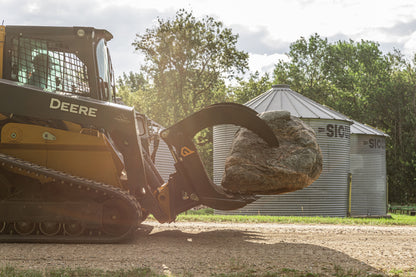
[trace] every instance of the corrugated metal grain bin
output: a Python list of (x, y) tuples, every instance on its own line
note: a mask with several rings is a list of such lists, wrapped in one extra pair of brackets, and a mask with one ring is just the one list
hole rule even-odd
[[(176, 170), (174, 166), (175, 161), (167, 145), (163, 140), (164, 139), (160, 139), (159, 142), (156, 153), (155, 160), (155, 166), (164, 181), (167, 182), (169, 178), (170, 174), (174, 173)], [(159, 130), (163, 128), (162, 126), (155, 122), (153, 122), (153, 127), (151, 128), (154, 128), (153, 132), (159, 132)], [(153, 139), (150, 143), (150, 147), (149, 148), (151, 153), (153, 153), (154, 149), (153, 148)]]
[(166, 183), (169, 179), (169, 175), (175, 172), (174, 162), (175, 164), (175, 162), (169, 149), (165, 142), (162, 139), (159, 144), (158, 151), (157, 149), (155, 160), (155, 165), (161, 176)]
[(351, 191), (351, 216), (386, 216), (387, 212), (387, 188), (386, 165), (386, 154), (385, 147), (386, 143), (385, 139), (387, 135), (380, 131), (366, 125), (356, 122), (351, 127), (350, 170), (352, 174)]
[(229, 152), (235, 133), (238, 131), (239, 127), (231, 124), (227, 124), (225, 125), (217, 125), (213, 127), (213, 140), (214, 144), (213, 149), (213, 182), (216, 184), (221, 184), (222, 176), (224, 172), (224, 166), (227, 155), (228, 156)]
[[(323, 155), (323, 170), (321, 176), (308, 188), (286, 194), (271, 196), (265, 196), (241, 209), (233, 211), (215, 211), (219, 214), (236, 214), (289, 215), (312, 216), (336, 216), (343, 217), (347, 215), (348, 209), (348, 185), (350, 138), (350, 130), (351, 120), (339, 113), (321, 105), (291, 90), (287, 85), (274, 85), (273, 88), (245, 104), (258, 112), (285, 110), (300, 118), (314, 130)], [(223, 142), (231, 140), (222, 136), (236, 131), (217, 130), (224, 128), (231, 128), (225, 124), (214, 129), (214, 152), (228, 153), (232, 143), (227, 144)], [(221, 180), (224, 169), (225, 158), (214, 161), (214, 180)]]

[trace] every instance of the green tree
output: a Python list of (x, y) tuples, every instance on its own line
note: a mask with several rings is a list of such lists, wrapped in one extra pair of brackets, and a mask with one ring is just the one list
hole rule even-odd
[(387, 170), (389, 178), (389, 196), (391, 201), (405, 203), (416, 203), (416, 118), (416, 55), (412, 61), (407, 61), (399, 51), (388, 54), (392, 65), (392, 71), (388, 90), (381, 94), (371, 109), (377, 111), (378, 116), (374, 119), (389, 135), (387, 147)]
[[(201, 19), (195, 18), (192, 13), (180, 9), (176, 14), (174, 19), (167, 20), (159, 18), (155, 27), (146, 30), (144, 34), (138, 34), (132, 44), (136, 50), (144, 54), (145, 63), (141, 68), (142, 76), (132, 76), (134, 80), (138, 77), (148, 80), (148, 86), (140, 87), (127, 76), (118, 84), (122, 87), (123, 98), (127, 98), (134, 102), (134, 106), (141, 112), (146, 114), (152, 119), (164, 126), (170, 126), (196, 111), (211, 104), (226, 101), (228, 97), (225, 83), (227, 79), (231, 80), (248, 69), (248, 53), (240, 51), (236, 47), (238, 35), (232, 33), (231, 29), (223, 27), (222, 23), (207, 16)], [(195, 141), (208, 172), (212, 174), (212, 130), (206, 129), (196, 135)], [(138, 89), (132, 93), (127, 93), (128, 87)]]
[(127, 74), (123, 72), (123, 76), (118, 78), (117, 81), (117, 86), (121, 88), (126, 86), (129, 90), (134, 92), (140, 90), (145, 90), (148, 86), (148, 82), (145, 78), (143, 74), (144, 73), (135, 73), (131, 71)]
[(376, 101), (378, 95), (386, 91), (389, 82), (391, 71), (389, 59), (380, 51), (378, 43), (363, 40), (357, 43), (351, 40), (332, 43), (316, 34), (307, 39), (302, 38), (291, 44), (289, 54), (290, 62), (280, 61), (274, 69), (274, 83), (287, 83), (295, 90), (308, 97), (320, 103), (331, 107), (351, 117), (356, 120), (368, 123), (374, 123), (368, 113), (370, 99)]
[(416, 141), (416, 58), (409, 62), (397, 51), (393, 53), (383, 54), (378, 43), (367, 41), (354, 42), (353, 40), (330, 43), (316, 34), (307, 39), (301, 38), (290, 46), (289, 62), (280, 62), (276, 65), (273, 77), (274, 83), (285, 83), (291, 85), (292, 89), (320, 103), (331, 107), (358, 121), (369, 124), (382, 130), (389, 135), (386, 146), (387, 158), (387, 171), (389, 183), (389, 200), (399, 202), (416, 202)]
[(233, 78), (248, 69), (248, 54), (236, 48), (238, 35), (233, 34), (231, 29), (223, 27), (222, 23), (211, 17), (206, 17), (199, 20), (194, 17), (192, 13), (180, 9), (173, 20), (158, 19), (158, 25), (151, 29), (147, 29), (145, 34), (137, 36), (133, 44), (136, 50), (142, 52), (145, 57), (145, 64), (141, 69), (153, 84), (153, 89), (146, 91), (142, 101), (146, 101), (149, 108), (148, 113), (163, 125), (170, 125), (204, 106), (220, 101), (225, 98), (224, 80)]
[(232, 101), (243, 104), (270, 89), (272, 84), (269, 74), (266, 73), (265, 75), (261, 76), (257, 70), (254, 74), (250, 74), (248, 80), (240, 80), (237, 86), (229, 88), (233, 92), (229, 96)]
[(379, 104), (379, 97), (387, 92), (390, 80), (391, 72), (391, 64), (387, 56), (383, 54), (379, 47), (378, 43), (363, 40), (359, 42), (351, 41), (339, 41), (328, 46), (328, 53), (325, 57), (324, 66), (324, 71), (330, 86), (327, 104), (332, 107), (341, 112), (348, 115), (356, 120), (377, 126), (377, 124), (374, 120), (376, 110), (373, 109), (375, 103)]
[(142, 73), (137, 73), (129, 72), (129, 74), (123, 73), (123, 76), (117, 79), (117, 89), (118, 95), (125, 104), (131, 106), (135, 106), (136, 110), (143, 113), (145, 110), (143, 107), (144, 102), (141, 101), (141, 97), (144, 93), (143, 92), (149, 89), (149, 82), (145, 78)]
[(326, 74), (325, 65), (325, 58), (328, 53), (329, 44), (327, 40), (322, 38), (316, 33), (307, 40), (303, 37), (291, 44), (289, 53), (287, 54), (290, 60), (289, 62), (279, 61), (275, 67), (273, 74), (273, 81), (277, 84), (287, 84), (296, 91), (318, 102), (325, 104), (328, 98), (329, 92), (331, 87)]

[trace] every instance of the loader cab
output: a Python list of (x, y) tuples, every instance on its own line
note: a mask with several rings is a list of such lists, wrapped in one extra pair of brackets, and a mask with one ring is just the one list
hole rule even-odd
[(51, 27), (29, 26), (5, 26), (5, 41), (2, 54), (3, 58), (2, 70), (3, 74), (2, 78), (14, 81), (26, 86), (30, 86), (50, 92), (83, 96), (105, 101), (115, 101), (115, 95), (114, 74), (108, 49), (107, 42), (112, 39), (112, 35), (107, 31), (88, 27)]

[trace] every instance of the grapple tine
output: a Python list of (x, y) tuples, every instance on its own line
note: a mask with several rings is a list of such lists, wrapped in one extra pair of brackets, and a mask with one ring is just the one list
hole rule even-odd
[[(168, 143), (176, 136), (172, 134), (180, 133), (182, 137), (192, 138), (200, 131), (208, 127), (223, 124), (232, 124), (244, 127), (250, 130), (258, 135), (272, 147), (278, 147), (279, 145), (278, 140), (266, 122), (257, 116), (257, 112), (243, 105), (234, 103), (221, 103), (209, 106), (195, 113), (172, 126), (162, 131), (161, 135)], [(171, 141), (173, 145), (175, 143)]]

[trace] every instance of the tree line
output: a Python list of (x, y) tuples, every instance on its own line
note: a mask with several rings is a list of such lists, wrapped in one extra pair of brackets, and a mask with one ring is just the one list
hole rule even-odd
[[(287, 84), (295, 91), (322, 104), (330, 107), (357, 121), (368, 124), (388, 134), (386, 140), (387, 170), (390, 202), (411, 203), (416, 202), (416, 59), (408, 60), (397, 50), (386, 54), (382, 52), (377, 42), (362, 40), (358, 42), (352, 40), (331, 42), (315, 33), (307, 39), (302, 37), (290, 45), (287, 61), (277, 61), (272, 74), (249, 73), (248, 78), (242, 78), (243, 74), (248, 72), (248, 53), (237, 49), (238, 36), (220, 22), (209, 16), (198, 19), (190, 12), (180, 9), (172, 20), (159, 19), (156, 26), (137, 36), (132, 44), (134, 48), (145, 56), (145, 62), (137, 73), (125, 73), (118, 80), (118, 91), (123, 100), (162, 125), (169, 126), (197, 110), (214, 103), (223, 102), (231, 102), (244, 103), (271, 88), (272, 84)], [(212, 172), (212, 130), (204, 130), (195, 138), (209, 172)]]

